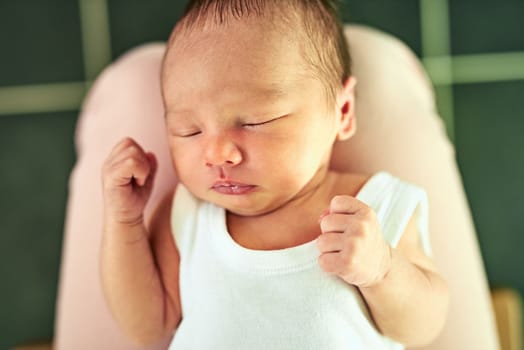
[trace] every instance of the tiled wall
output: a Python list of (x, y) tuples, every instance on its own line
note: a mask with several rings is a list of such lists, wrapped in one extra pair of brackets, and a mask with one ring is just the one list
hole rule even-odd
[[(160, 0), (0, 0), (0, 328), (0, 349), (29, 339), (50, 338), (52, 333), (68, 176), (74, 162), (73, 134), (79, 106), (88, 85), (105, 65), (133, 46), (148, 41), (165, 40), (173, 24), (179, 17), (186, 1)], [(435, 84), (440, 110), (457, 150), (457, 156), (472, 209), (491, 285), (512, 285), (524, 293), (524, 258), (520, 251), (524, 245), (522, 218), (524, 190), (524, 103), (524, 0), (489, 1), (485, 0), (346, 0), (343, 5), (343, 17), (347, 20), (372, 25), (399, 36), (422, 58)]]

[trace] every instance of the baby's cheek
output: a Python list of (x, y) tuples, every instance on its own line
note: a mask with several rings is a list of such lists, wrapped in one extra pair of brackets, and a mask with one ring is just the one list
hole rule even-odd
[(198, 163), (197, 165), (198, 160), (194, 157), (193, 158), (188, 154), (183, 152), (177, 151), (172, 150), (171, 156), (172, 162), (173, 167), (177, 176), (180, 180), (184, 182), (191, 178), (192, 174), (195, 175), (198, 171)]

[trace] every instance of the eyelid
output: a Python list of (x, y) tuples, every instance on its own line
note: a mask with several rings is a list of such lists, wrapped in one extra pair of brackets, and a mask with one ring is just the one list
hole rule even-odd
[(243, 123), (242, 126), (248, 126), (246, 127), (254, 126), (258, 126), (270, 123), (271, 122), (278, 120), (287, 116), (288, 115), (284, 115), (280, 116), (268, 119), (261, 122), (251, 123)]
[(201, 131), (199, 130), (197, 131), (190, 131), (185, 133), (183, 132), (176, 132), (176, 131), (172, 133), (174, 136), (182, 138), (188, 138), (194, 136), (195, 136), (201, 133)]

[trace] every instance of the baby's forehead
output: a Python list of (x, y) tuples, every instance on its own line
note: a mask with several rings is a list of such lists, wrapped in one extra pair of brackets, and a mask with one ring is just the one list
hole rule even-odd
[(298, 52), (292, 54), (289, 49), (283, 47), (267, 50), (261, 45), (251, 45), (252, 50), (246, 50), (246, 46), (230, 44), (228, 46), (218, 45), (212, 39), (198, 42), (174, 47), (171, 58), (164, 64), (164, 75), (162, 87), (167, 106), (171, 108), (190, 108), (196, 104), (212, 101), (218, 105), (251, 106), (277, 106), (290, 101), (302, 101), (303, 97), (311, 93), (322, 94), (323, 85), (311, 69), (304, 68), (306, 64)]
[(303, 47), (292, 34), (281, 33), (262, 24), (258, 25), (244, 21), (238, 21), (225, 25), (210, 27), (197, 27), (181, 31), (172, 37), (168, 46), (163, 68), (165, 73), (176, 72), (181, 75), (185, 72), (203, 69), (220, 69), (228, 71), (234, 76), (238, 71), (248, 74), (252, 80), (296, 80), (311, 75), (314, 69), (307, 59)]

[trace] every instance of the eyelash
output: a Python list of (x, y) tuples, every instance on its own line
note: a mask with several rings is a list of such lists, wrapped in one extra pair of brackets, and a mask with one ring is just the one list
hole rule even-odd
[(279, 116), (281, 117), (276, 117), (262, 122), (256, 123), (248, 123), (242, 124), (242, 126), (249, 127), (255, 127), (270, 123), (274, 121), (276, 121), (286, 116)]
[(173, 133), (173, 135), (182, 138), (188, 138), (194, 136), (195, 136), (201, 133), (201, 131), (197, 131), (186, 134), (180, 133)]
[(271, 122), (275, 120), (276, 119), (271, 119), (273, 120), (263, 121), (265, 122), (253, 123), (248, 123), (242, 124), (242, 126), (247, 127), (255, 127), (263, 125)]
[[(279, 119), (283, 117), (275, 117), (275, 118), (267, 120), (262, 122), (256, 123), (245, 123), (241, 125), (243, 127), (254, 128), (270, 123)], [(182, 138), (188, 138), (194, 136), (195, 136), (201, 133), (201, 131), (197, 131), (189, 134), (180, 134), (176, 136), (178, 136)]]

